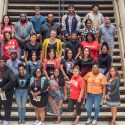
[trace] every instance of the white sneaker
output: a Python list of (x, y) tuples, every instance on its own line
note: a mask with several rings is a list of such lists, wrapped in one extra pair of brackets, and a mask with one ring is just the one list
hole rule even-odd
[(97, 120), (93, 120), (92, 123), (92, 125), (96, 125), (97, 124)]
[(41, 121), (40, 121), (35, 125), (43, 125)]
[(8, 125), (10, 123), (7, 121), (3, 121), (3, 125)]
[(92, 121), (90, 118), (88, 119), (87, 120), (86, 125), (90, 125)]
[(45, 125), (44, 121), (43, 123), (42, 121), (42, 125)]
[(38, 124), (39, 120), (37, 120), (32, 124), (37, 125)]

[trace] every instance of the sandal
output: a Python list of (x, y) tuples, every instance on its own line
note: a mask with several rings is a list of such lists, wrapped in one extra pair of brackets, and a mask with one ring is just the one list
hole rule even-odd
[(115, 122), (111, 122), (110, 125), (116, 125), (116, 123)]

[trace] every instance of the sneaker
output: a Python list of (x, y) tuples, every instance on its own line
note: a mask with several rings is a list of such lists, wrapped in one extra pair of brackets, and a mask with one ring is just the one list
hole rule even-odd
[(3, 121), (3, 125), (8, 125), (10, 123), (7, 121)]
[(18, 124), (21, 124), (22, 121), (20, 120), (19, 119)]
[(41, 121), (40, 121), (35, 125), (43, 125)]
[(40, 120), (36, 120), (34, 123), (34, 125), (37, 125), (39, 121)]
[(22, 124), (25, 124), (25, 120), (22, 120)]
[(43, 121), (41, 125), (45, 125), (45, 123)]
[(92, 123), (92, 125), (96, 125), (97, 124), (97, 120), (93, 120)]
[(92, 121), (90, 118), (88, 119), (87, 120), (86, 125), (90, 125)]

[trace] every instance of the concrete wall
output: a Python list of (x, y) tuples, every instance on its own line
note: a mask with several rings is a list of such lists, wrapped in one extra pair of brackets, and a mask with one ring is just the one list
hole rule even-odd
[(0, 0), (0, 23), (2, 20), (3, 15), (7, 13), (8, 0)]

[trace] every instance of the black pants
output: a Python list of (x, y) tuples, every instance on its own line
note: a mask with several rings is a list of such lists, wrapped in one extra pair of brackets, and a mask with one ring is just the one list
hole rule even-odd
[(1, 97), (0, 100), (0, 112), (2, 108), (3, 105), (3, 109), (5, 113), (4, 116), (1, 116), (0, 114), (0, 120), (2, 120), (9, 121), (10, 119), (12, 106), (13, 96), (13, 91), (10, 92), (12, 93), (8, 92), (10, 93), (6, 93), (6, 96), (7, 100), (1, 100)]
[(74, 104), (76, 107), (76, 112), (79, 117), (81, 114), (81, 108), (82, 102), (83, 101), (79, 102), (76, 100), (70, 99), (68, 104), (68, 108), (71, 112), (72, 111), (74, 110)]

